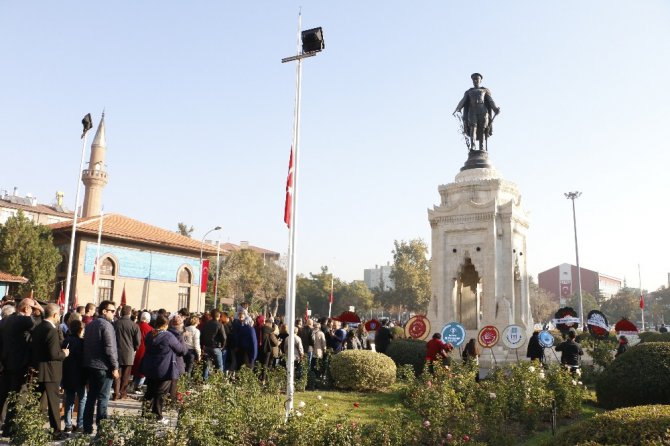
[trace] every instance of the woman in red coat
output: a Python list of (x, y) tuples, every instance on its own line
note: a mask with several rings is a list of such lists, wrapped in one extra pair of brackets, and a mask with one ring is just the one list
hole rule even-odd
[(134, 360), (131, 372), (133, 376), (133, 386), (137, 394), (143, 394), (139, 389), (144, 384), (144, 376), (141, 372), (141, 368), (140, 366), (145, 353), (145, 341), (146, 335), (153, 329), (149, 324), (151, 317), (148, 312), (143, 312), (138, 323), (141, 335), (141, 339), (140, 344), (135, 354)]

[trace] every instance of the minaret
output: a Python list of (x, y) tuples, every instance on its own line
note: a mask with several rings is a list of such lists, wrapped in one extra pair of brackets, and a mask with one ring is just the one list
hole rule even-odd
[(108, 180), (107, 173), (105, 169), (105, 158), (106, 146), (104, 116), (104, 111), (91, 147), (91, 154), (88, 169), (83, 170), (82, 175), (82, 180), (85, 186), (85, 194), (83, 206), (82, 217), (88, 217), (100, 215), (102, 206), (102, 191)]

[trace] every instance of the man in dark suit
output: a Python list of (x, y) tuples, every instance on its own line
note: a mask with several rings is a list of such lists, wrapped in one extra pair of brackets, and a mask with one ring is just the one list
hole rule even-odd
[(134, 361), (135, 353), (140, 345), (141, 337), (139, 326), (134, 322), (130, 318), (132, 311), (131, 306), (126, 305), (121, 308), (121, 318), (114, 323), (115, 332), (117, 344), (120, 378), (114, 380), (114, 399), (121, 399), (127, 397), (127, 390), (130, 379), (130, 374)]
[[(34, 310), (42, 310), (41, 306), (32, 298), (24, 298), (19, 303), (15, 313), (5, 319), (0, 330), (2, 350), (0, 359), (3, 367), (3, 376), (0, 382), (0, 413), (10, 392), (20, 392), (27, 379), (30, 356), (29, 344), (31, 337), (31, 332), (34, 325), (31, 316)], [(6, 417), (4, 421), (3, 432), (7, 436), (10, 432), (14, 411), (12, 406), (8, 404)]]
[(60, 306), (54, 303), (48, 303), (44, 312), (44, 319), (41, 324), (34, 328), (32, 336), (32, 363), (37, 372), (38, 391), (41, 395), (40, 400), (43, 408), (47, 404), (50, 425), (54, 432), (54, 437), (58, 438), (62, 437), (60, 414), (60, 406), (59, 387), (62, 377), (62, 367), (63, 361), (69, 354), (69, 349), (61, 349), (57, 326), (60, 322)]

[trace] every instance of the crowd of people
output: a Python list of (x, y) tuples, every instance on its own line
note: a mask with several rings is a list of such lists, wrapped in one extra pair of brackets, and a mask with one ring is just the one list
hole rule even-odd
[[(178, 379), (185, 374), (191, 378), (197, 370), (206, 381), (212, 373), (233, 374), (242, 367), (258, 370), (260, 380), (267, 380), (267, 370), (284, 365), (290, 347), (294, 349), (296, 379), (302, 375), (304, 363), (318, 375), (323, 374), (322, 361), (328, 350), (336, 354), (344, 350), (371, 349), (384, 353), (394, 336), (387, 320), (376, 332), (368, 333), (362, 323), (355, 326), (329, 318), (316, 319), (297, 319), (294, 327), (288, 327), (281, 317), (276, 318), (250, 312), (248, 303), (240, 304), (233, 313), (215, 309), (203, 314), (195, 314), (183, 309), (177, 312), (137, 310), (127, 305), (119, 306), (108, 300), (79, 307), (63, 315), (59, 305), (52, 303), (42, 305), (32, 298), (25, 298), (17, 302), (3, 301), (0, 322), (0, 414), (5, 413), (2, 423), (2, 435), (11, 437), (15, 412), (13, 399), (8, 398), (11, 392), (21, 392), (30, 384), (35, 384), (43, 409), (47, 412), (54, 439), (61, 439), (74, 432), (93, 433), (94, 426), (107, 417), (109, 401), (131, 397), (144, 399), (159, 422), (168, 424), (162, 410), (168, 398), (176, 399)], [(295, 330), (294, 345), (289, 345), (289, 329)], [(64, 416), (61, 421), (61, 404)]]

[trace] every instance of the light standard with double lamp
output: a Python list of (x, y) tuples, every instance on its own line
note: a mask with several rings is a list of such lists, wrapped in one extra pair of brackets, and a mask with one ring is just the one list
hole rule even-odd
[(577, 280), (579, 303), (579, 314), (580, 324), (584, 330), (583, 303), (582, 299), (581, 278), (581, 273), (579, 259), (578, 249), (577, 228), (576, 224), (575, 199), (581, 197), (581, 192), (576, 191), (574, 192), (569, 192), (564, 194), (566, 198), (572, 200), (573, 216), (574, 231), (575, 245), (576, 259), (577, 275)]
[(200, 281), (198, 291), (197, 312), (200, 312), (201, 295), (202, 287), (202, 283), (203, 269), (202, 265), (203, 261), (203, 254), (204, 242), (207, 235), (214, 231), (217, 231), (221, 229), (220, 225), (215, 227), (203, 235), (201, 242), (200, 259), (199, 267), (200, 271)]
[[(296, 61), (296, 85), (294, 115), (293, 138), (289, 176), (287, 180), (287, 202), (285, 214), (285, 221), (289, 227), (289, 239), (287, 281), (287, 296), (285, 306), (285, 322), (288, 327), (293, 327), (295, 318), (296, 282), (296, 237), (299, 181), (299, 158), (300, 116), (301, 94), (301, 74), (302, 60), (309, 57), (313, 57), (325, 48), (322, 29), (318, 27), (301, 32), (301, 14), (298, 19), (297, 55), (282, 59), (282, 63)], [(287, 366), (287, 380), (285, 409), (285, 419), (287, 420), (293, 409), (294, 385), (294, 365), (295, 353), (293, 348), (295, 336), (293, 329), (289, 329), (287, 356), (286, 362)]]

